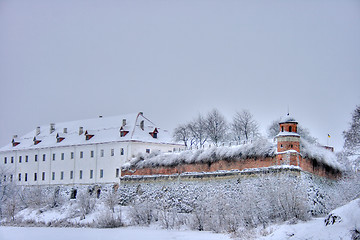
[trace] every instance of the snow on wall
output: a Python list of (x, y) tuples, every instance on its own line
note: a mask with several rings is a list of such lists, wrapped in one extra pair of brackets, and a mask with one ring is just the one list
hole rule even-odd
[[(157, 153), (149, 154), (140, 154), (128, 163), (122, 166), (122, 170), (161, 167), (171, 167), (183, 164), (202, 163), (212, 163), (221, 160), (240, 159), (244, 159), (264, 157), (274, 157), (277, 153), (276, 144), (265, 139), (260, 139), (248, 144), (226, 147), (227, 146), (214, 147), (207, 149), (188, 150), (186, 151), (171, 153), (155, 154)], [(342, 170), (343, 168), (338, 162), (335, 154), (322, 147), (310, 144), (304, 140), (301, 140), (301, 157), (313, 159), (322, 164), (327, 165), (335, 169)]]
[(303, 158), (307, 158), (316, 160), (318, 162), (329, 166), (335, 169), (342, 170), (343, 170), (343, 166), (337, 161), (337, 159), (336, 155), (332, 152), (328, 150), (323, 147), (315, 145), (310, 143), (305, 140), (301, 139), (300, 143), (301, 145), (301, 154)]
[(146, 155), (140, 154), (127, 164), (123, 165), (123, 169), (138, 168), (154, 167), (165, 166), (176, 166), (182, 164), (200, 163), (215, 162), (220, 160), (229, 159), (241, 158), (242, 159), (262, 157), (268, 157), (275, 156), (276, 149), (276, 145), (264, 139), (260, 139), (252, 143), (236, 146), (224, 147), (214, 147), (207, 149), (188, 150), (186, 151), (171, 153), (155, 154), (157, 153)]

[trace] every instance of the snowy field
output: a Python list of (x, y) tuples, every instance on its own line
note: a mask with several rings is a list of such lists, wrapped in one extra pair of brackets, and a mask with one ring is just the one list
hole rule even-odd
[(110, 229), (80, 228), (73, 228), (29, 227), (4, 227), (0, 226), (0, 240), (50, 240), (84, 239), (89, 240), (117, 240), (121, 239), (138, 240), (191, 240), (230, 240), (230, 237), (224, 234), (217, 234), (208, 232), (190, 231), (160, 230), (151, 228), (129, 227)]
[[(295, 239), (337, 240), (341, 239), (345, 240), (358, 239), (360, 238), (360, 233), (356, 236), (359, 238), (352, 238), (353, 231), (355, 228), (360, 232), (360, 199), (357, 199), (349, 203), (332, 211), (326, 218), (317, 218), (307, 222), (295, 224), (294, 225), (284, 224), (279, 226), (275, 226), (269, 227), (275, 229), (273, 233), (267, 236), (259, 239), (264, 240)], [(329, 219), (330, 223), (327, 225), (325, 225), (325, 219)], [(329, 216), (334, 216), (330, 218)]]

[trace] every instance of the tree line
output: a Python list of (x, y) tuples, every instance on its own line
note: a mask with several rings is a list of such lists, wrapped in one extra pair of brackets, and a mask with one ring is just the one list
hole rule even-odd
[[(204, 115), (200, 114), (195, 118), (189, 122), (178, 125), (174, 130), (173, 136), (175, 141), (184, 143), (185, 147), (190, 148), (194, 147), (199, 148), (204, 147), (205, 143), (210, 143), (218, 146), (223, 143), (234, 143), (238, 145), (250, 142), (257, 139), (261, 136), (259, 129), (259, 125), (252, 114), (249, 110), (243, 110), (235, 113), (231, 122), (228, 122), (222, 114), (216, 108)], [(274, 138), (279, 132), (279, 123), (282, 119), (278, 118), (269, 125), (267, 129), (267, 138)], [(298, 127), (298, 133), (302, 138), (311, 143), (317, 143), (317, 139), (311, 136), (310, 131), (299, 124)]]

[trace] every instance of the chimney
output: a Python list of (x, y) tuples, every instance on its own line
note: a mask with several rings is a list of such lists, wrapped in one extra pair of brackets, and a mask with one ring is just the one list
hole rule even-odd
[(122, 126), (125, 126), (126, 124), (126, 119), (123, 119), (122, 122)]
[(67, 133), (67, 128), (63, 128), (63, 133)]
[(50, 134), (52, 134), (55, 130), (55, 123), (50, 123)]
[(39, 135), (40, 133), (40, 129), (39, 125), (36, 129), (36, 135)]
[(83, 133), (83, 127), (79, 127), (79, 135), (82, 135)]

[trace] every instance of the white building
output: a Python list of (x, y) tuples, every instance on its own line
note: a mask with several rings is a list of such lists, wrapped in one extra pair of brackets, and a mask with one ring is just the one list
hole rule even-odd
[(136, 155), (142, 153), (178, 151), (184, 148), (183, 145), (172, 142), (170, 133), (158, 127), (140, 113), (121, 116), (67, 122), (38, 127), (29, 133), (19, 138), (15, 136), (12, 142), (0, 149), (0, 166), (5, 172), (2, 180), (13, 181), (22, 185), (41, 185), (74, 184), (113, 183), (119, 182), (120, 171), (122, 165)]

